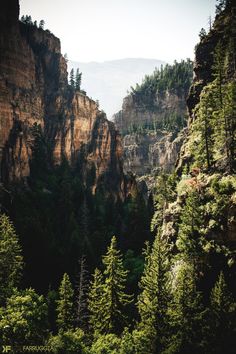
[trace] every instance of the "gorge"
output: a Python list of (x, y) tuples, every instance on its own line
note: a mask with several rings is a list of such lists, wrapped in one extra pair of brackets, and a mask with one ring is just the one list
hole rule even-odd
[(215, 18), (208, 31), (201, 29), (199, 43), (195, 46), (195, 62), (188, 59), (161, 67), (149, 75), (124, 98), (122, 110), (114, 115), (114, 122), (109, 121), (96, 103), (81, 90), (68, 83), (67, 62), (61, 53), (60, 40), (27, 17), (24, 21), (19, 20), (19, 0), (3, 0), (0, 15), (0, 292), (0, 346), (20, 353), (28, 347), (56, 353), (107, 354), (233, 354), (235, 350), (236, 312), (236, 179), (235, 175), (236, 127), (236, 8), (233, 0), (217, 0)]

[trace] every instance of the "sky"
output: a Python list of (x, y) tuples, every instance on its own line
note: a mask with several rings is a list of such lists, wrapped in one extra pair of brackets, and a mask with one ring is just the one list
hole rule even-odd
[(198, 35), (202, 27), (208, 29), (208, 16), (214, 17), (216, 0), (55, 0), (20, 0), (21, 15), (31, 15), (33, 20), (45, 19), (45, 29), (47, 28), (61, 39), (62, 54), (67, 53), (69, 60), (84, 62), (97, 61), (101, 62), (109, 60), (128, 58), (148, 58), (159, 59), (171, 63), (175, 60), (188, 58), (194, 59), (194, 47), (199, 40)]

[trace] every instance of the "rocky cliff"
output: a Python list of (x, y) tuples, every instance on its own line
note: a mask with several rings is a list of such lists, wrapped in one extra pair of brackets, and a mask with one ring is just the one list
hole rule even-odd
[(236, 191), (235, 170), (235, 121), (236, 83), (235, 79), (236, 57), (236, 8), (233, 2), (229, 1), (221, 4), (225, 7), (217, 15), (210, 31), (202, 37), (196, 48), (194, 67), (194, 79), (187, 102), (189, 114), (187, 135), (182, 146), (177, 165), (177, 172), (179, 176), (175, 201), (170, 203), (165, 211), (163, 227), (165, 237), (176, 238), (178, 234), (178, 225), (180, 221), (181, 210), (186, 206), (186, 200), (196, 193), (199, 199), (200, 209), (202, 216), (202, 232), (204, 242), (209, 241), (206, 252), (211, 253), (216, 244), (218, 253), (228, 253), (226, 257), (235, 257), (235, 251), (224, 250), (224, 245), (235, 250), (236, 234), (236, 204), (235, 195)]
[(60, 41), (50, 31), (41, 29), (31, 24), (26, 24), (18, 21), (19, 11), (18, 1), (13, 0), (6, 1), (1, 6), (0, 31), (0, 149), (1, 179), (3, 183), (7, 183), (25, 179), (29, 176), (35, 137), (34, 133), (35, 127), (40, 128), (44, 137), (47, 142), (49, 151), (47, 162), (54, 166), (60, 164), (65, 157), (71, 166), (75, 165), (83, 149), (84, 158), (88, 166), (94, 164), (96, 171), (96, 179), (94, 183), (94, 191), (98, 181), (106, 172), (115, 171), (117, 184), (116, 188), (122, 195), (123, 174), (120, 159), (121, 151), (120, 138), (113, 124), (107, 121), (105, 117), (101, 115), (95, 102), (80, 92), (76, 91), (67, 84), (67, 63), (61, 54)]
[[(156, 169), (168, 172), (173, 171), (185, 134), (186, 118), (187, 114), (186, 101), (191, 80), (192, 75), (191, 70), (192, 66), (190, 62), (185, 63), (180, 64), (176, 63), (173, 67), (169, 66), (165, 69), (159, 72), (158, 71), (151, 76), (146, 78), (141, 86), (138, 85), (137, 89), (133, 89), (133, 92), (124, 98), (122, 110), (113, 116), (116, 127), (122, 132), (123, 139), (124, 159), (124, 167), (126, 171), (131, 171), (140, 176), (150, 173)], [(181, 81), (184, 70), (187, 78), (177, 87), (175, 86), (177, 80)], [(174, 81), (170, 82), (171, 73), (174, 77)], [(175, 73), (179, 70), (178, 74)]]
[[(228, 4), (227, 5), (223, 12), (217, 14), (213, 25), (209, 32), (203, 36), (195, 48), (195, 59), (193, 65), (194, 77), (187, 100), (188, 113), (188, 125), (193, 128), (192, 124), (196, 119), (196, 114), (195, 110), (201, 99), (201, 95), (203, 92), (205, 87), (216, 79), (217, 73), (216, 65), (222, 66), (222, 85), (228, 82), (232, 82), (235, 76), (236, 58), (235, 60), (236, 37), (235, 31), (236, 25), (236, 12), (235, 7), (231, 1), (224, 2)], [(191, 150), (189, 144), (193, 136), (193, 131), (190, 129), (186, 140), (181, 149), (177, 166), (177, 172), (180, 174), (184, 166), (189, 167), (193, 161), (193, 155)], [(219, 63), (217, 64), (217, 54), (219, 57)]]

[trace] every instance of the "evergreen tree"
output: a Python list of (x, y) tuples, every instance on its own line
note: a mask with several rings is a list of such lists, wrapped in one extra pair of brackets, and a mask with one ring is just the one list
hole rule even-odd
[(148, 346), (142, 350), (146, 353), (159, 353), (162, 351), (165, 339), (166, 331), (166, 316), (168, 299), (167, 282), (168, 258), (166, 241), (162, 240), (160, 231), (159, 231), (153, 244), (152, 251), (146, 253), (146, 256), (144, 272), (140, 282), (141, 293), (138, 298), (138, 303), (137, 303), (141, 320), (139, 327), (148, 335), (148, 337), (145, 343)]
[(201, 294), (197, 291), (196, 284), (196, 272), (193, 266), (189, 263), (178, 261), (174, 266), (172, 270), (171, 293), (172, 298), (169, 304), (168, 310), (169, 332), (167, 349), (162, 353), (175, 354), (198, 354), (207, 352), (205, 347), (206, 342), (204, 337), (207, 335), (206, 313), (202, 305)]
[(196, 106), (195, 113), (197, 118), (193, 124), (192, 129), (193, 135), (196, 135), (196, 140), (193, 145), (192, 152), (195, 158), (195, 160), (199, 165), (199, 167), (203, 168), (207, 167), (207, 170), (210, 170), (213, 164), (214, 160), (214, 133), (215, 121), (213, 113), (216, 105), (215, 102), (215, 84), (210, 84), (202, 90), (200, 98), (200, 103)]
[(203, 216), (200, 201), (200, 197), (197, 191), (192, 191), (187, 197), (185, 206), (183, 208), (180, 217), (181, 221), (179, 227), (178, 238), (176, 244), (179, 250), (185, 258), (190, 260), (194, 262), (201, 257), (202, 253), (202, 247), (203, 239), (200, 230), (203, 224)]
[(227, 161), (229, 172), (233, 172), (235, 169), (235, 162), (236, 140), (236, 122), (235, 118), (236, 110), (236, 83), (233, 81), (224, 85), (224, 107), (225, 121), (227, 125), (227, 140), (226, 144), (228, 151), (228, 161)]
[(68, 330), (72, 328), (74, 320), (73, 315), (73, 298), (74, 292), (68, 275), (65, 273), (62, 280), (59, 290), (59, 299), (57, 302), (57, 323), (59, 331), (63, 332)]
[(236, 305), (229, 290), (224, 278), (223, 272), (221, 272), (217, 281), (211, 293), (211, 302), (212, 324), (212, 335), (211, 352), (215, 354), (226, 353), (234, 353), (236, 342), (235, 338), (236, 330)]
[(122, 258), (120, 252), (117, 248), (116, 237), (112, 236), (111, 244), (108, 248), (107, 254), (103, 258), (103, 263), (105, 267), (104, 274), (105, 279), (104, 284), (102, 288), (103, 292), (102, 296), (100, 300), (100, 314), (101, 322), (99, 326), (99, 331), (104, 334), (113, 333), (121, 333), (126, 322), (126, 317), (124, 314), (124, 310), (127, 305), (131, 303), (131, 296), (124, 293), (127, 275), (127, 271), (125, 271), (122, 262)]
[(75, 88), (75, 82), (74, 69), (72, 68), (70, 72), (70, 84), (72, 88)]
[(99, 269), (95, 269), (92, 282), (91, 283), (91, 287), (90, 291), (88, 295), (88, 308), (90, 313), (89, 322), (91, 327), (94, 334), (99, 333), (101, 332), (102, 320), (104, 320), (102, 312), (102, 297), (104, 292), (104, 288), (103, 277), (101, 272)]
[(7, 216), (3, 214), (4, 215), (0, 215), (0, 305), (4, 304), (6, 300), (13, 292), (14, 287), (16, 287), (19, 283), (23, 266), (23, 260), (21, 248), (19, 244), (19, 241), (12, 224)]
[(76, 321), (78, 325), (78, 327), (83, 328), (86, 326), (86, 322), (88, 317), (87, 300), (89, 287), (88, 276), (88, 272), (86, 268), (86, 263), (85, 256), (82, 256), (80, 260), (79, 278), (77, 288), (77, 306)]
[(76, 90), (80, 91), (81, 89), (81, 84), (82, 74), (79, 70), (79, 68), (77, 68), (76, 73), (75, 82), (75, 86)]
[(206, 35), (206, 31), (203, 27), (200, 31), (199, 35), (200, 39), (201, 40), (205, 38), (207, 34)]

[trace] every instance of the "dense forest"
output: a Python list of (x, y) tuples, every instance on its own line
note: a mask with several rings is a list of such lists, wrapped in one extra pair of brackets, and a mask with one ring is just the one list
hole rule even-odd
[[(232, 1), (221, 0), (217, 2), (217, 15), (214, 23), (208, 34), (204, 34), (196, 48), (196, 55), (206, 49), (205, 62), (211, 62), (207, 79), (199, 79), (199, 71), (190, 91), (189, 103), (194, 98), (195, 105), (190, 110), (188, 135), (182, 147), (176, 171), (171, 174), (158, 174), (153, 195), (147, 201), (132, 176), (125, 176), (132, 191), (124, 201), (100, 188), (93, 194), (91, 188), (95, 177), (93, 167), (83, 176), (83, 154), (73, 169), (66, 161), (53, 169), (45, 163), (48, 159), (48, 146), (40, 130), (35, 126), (35, 144), (30, 169), (30, 177), (26, 186), (21, 183), (12, 185), (10, 189), (1, 188), (2, 213), (0, 217), (0, 345), (10, 345), (14, 353), (19, 351), (23, 345), (47, 346), (48, 352), (63, 353), (100, 354), (112, 353), (127, 354), (234, 354), (236, 344), (236, 288), (235, 284), (236, 268), (236, 228), (235, 213), (236, 209), (235, 144), (236, 125), (235, 121), (236, 107), (236, 8)], [(186, 94), (192, 76), (192, 63), (188, 61), (168, 66), (145, 78), (143, 84), (132, 90), (136, 98), (145, 103), (146, 93), (161, 94), (171, 86), (178, 92)], [(207, 52), (208, 43), (214, 44), (212, 53)], [(155, 206), (152, 211), (152, 197)]]
[(156, 96), (164, 95), (166, 91), (170, 91), (180, 96), (189, 94), (188, 91), (192, 81), (193, 73), (193, 64), (190, 59), (185, 60), (187, 61), (182, 60), (179, 64), (176, 60), (173, 65), (166, 64), (163, 68), (163, 64), (160, 69), (156, 69), (152, 75), (146, 75), (141, 85), (137, 84), (135, 88), (131, 87), (131, 92), (134, 97), (138, 100), (144, 104), (154, 104)]

